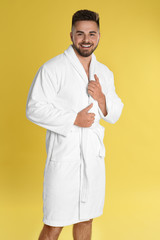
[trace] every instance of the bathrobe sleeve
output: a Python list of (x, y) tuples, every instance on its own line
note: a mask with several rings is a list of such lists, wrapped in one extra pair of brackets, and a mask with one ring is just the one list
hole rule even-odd
[(111, 74), (109, 81), (109, 83), (107, 84), (104, 83), (104, 88), (102, 88), (102, 92), (104, 93), (106, 102), (106, 109), (108, 114), (105, 117), (103, 114), (99, 106), (98, 105), (100, 115), (102, 119), (106, 121), (107, 122), (114, 124), (120, 117), (124, 105), (123, 103), (116, 93), (114, 83), (114, 76), (112, 72), (110, 72)]
[(77, 116), (77, 114), (75, 111), (61, 108), (61, 107), (57, 108), (54, 103), (54, 99), (56, 99), (57, 89), (57, 76), (52, 74), (47, 70), (43, 64), (39, 69), (34, 79), (30, 88), (27, 100), (26, 109), (26, 115), (27, 119), (40, 126), (57, 133), (66, 136), (74, 124), (74, 122)]

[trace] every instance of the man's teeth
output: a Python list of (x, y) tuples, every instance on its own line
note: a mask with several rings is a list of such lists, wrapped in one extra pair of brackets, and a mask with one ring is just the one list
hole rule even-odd
[(92, 45), (82, 45), (82, 47), (88, 48)]

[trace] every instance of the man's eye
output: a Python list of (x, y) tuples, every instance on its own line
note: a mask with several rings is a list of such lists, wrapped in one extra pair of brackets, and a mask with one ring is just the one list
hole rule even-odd
[(78, 35), (82, 35), (80, 32)]
[(95, 36), (95, 34), (90, 34), (91, 36)]

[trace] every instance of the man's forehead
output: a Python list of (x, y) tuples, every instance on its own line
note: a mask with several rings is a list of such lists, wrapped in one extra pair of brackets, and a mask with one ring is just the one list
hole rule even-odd
[(96, 22), (92, 21), (77, 21), (74, 26), (74, 29), (77, 33), (78, 31), (81, 32), (93, 32), (97, 33), (98, 31), (98, 27)]

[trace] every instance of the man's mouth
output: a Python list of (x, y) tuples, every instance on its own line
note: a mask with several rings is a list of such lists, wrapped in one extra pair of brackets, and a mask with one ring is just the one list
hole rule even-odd
[(84, 48), (89, 48), (93, 45), (89, 44), (81, 44), (81, 47)]

